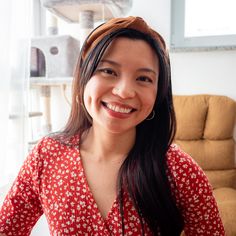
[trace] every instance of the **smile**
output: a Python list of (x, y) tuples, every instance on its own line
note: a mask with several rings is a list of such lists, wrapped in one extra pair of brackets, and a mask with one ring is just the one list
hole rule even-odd
[(132, 112), (136, 109), (131, 108), (123, 107), (116, 105), (111, 104), (103, 102), (101, 103), (107, 108), (113, 111), (125, 114), (127, 114)]

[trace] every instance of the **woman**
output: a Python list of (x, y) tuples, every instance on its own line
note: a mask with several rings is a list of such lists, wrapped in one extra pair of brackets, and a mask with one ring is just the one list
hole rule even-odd
[(45, 213), (52, 235), (180, 235), (183, 229), (186, 235), (224, 235), (224, 231), (212, 190), (204, 173), (196, 163), (176, 146), (172, 144), (176, 126), (172, 100), (169, 59), (164, 40), (139, 17), (114, 18), (95, 29), (88, 37), (81, 51), (74, 78), (72, 108), (68, 123), (62, 132), (43, 138), (29, 155), (22, 168), (1, 209), (0, 232), (10, 235), (28, 235), (39, 217)]

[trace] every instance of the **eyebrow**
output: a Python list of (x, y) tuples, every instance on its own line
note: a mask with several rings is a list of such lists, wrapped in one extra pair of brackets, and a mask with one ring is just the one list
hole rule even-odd
[[(152, 73), (156, 76), (157, 74), (158, 73), (154, 70), (150, 68), (144, 67), (145, 68), (140, 68), (136, 71), (145, 72)], [(122, 66), (118, 63), (114, 61), (107, 59), (102, 59), (99, 64), (102, 63), (107, 63), (120, 67)]]

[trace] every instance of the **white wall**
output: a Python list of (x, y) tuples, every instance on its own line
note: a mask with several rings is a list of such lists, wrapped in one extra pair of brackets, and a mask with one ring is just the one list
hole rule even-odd
[(203, 93), (225, 95), (230, 97), (236, 100), (236, 51), (212, 51), (210, 52), (171, 53), (172, 72), (173, 90), (174, 94), (188, 94)]

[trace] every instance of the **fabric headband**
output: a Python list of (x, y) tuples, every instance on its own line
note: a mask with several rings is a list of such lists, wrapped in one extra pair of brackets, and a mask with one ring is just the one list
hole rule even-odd
[(91, 33), (86, 40), (83, 47), (82, 58), (85, 59), (88, 54), (98, 43), (100, 41), (106, 36), (115, 31), (119, 29), (128, 28), (134, 29), (149, 35), (155, 40), (156, 40), (159, 45), (165, 54), (165, 57), (168, 58), (168, 54), (166, 50), (166, 45), (164, 40), (161, 35), (149, 27), (145, 21), (140, 17), (128, 16), (130, 17), (120, 18), (113, 18), (100, 26), (92, 31)]

